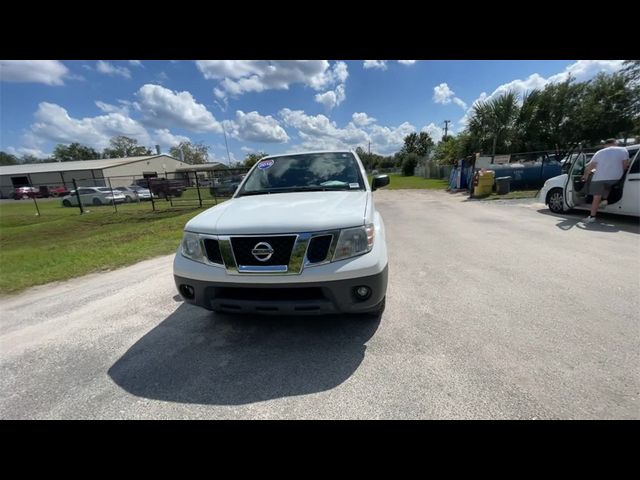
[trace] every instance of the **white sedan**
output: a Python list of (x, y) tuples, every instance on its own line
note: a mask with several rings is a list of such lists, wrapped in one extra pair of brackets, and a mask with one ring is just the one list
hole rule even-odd
[[(546, 181), (539, 194), (539, 201), (546, 204), (552, 212), (559, 213), (573, 209), (590, 210), (591, 204), (591, 197), (588, 193), (582, 178), (585, 166), (594, 154), (581, 154), (573, 155), (563, 163), (563, 173)], [(626, 147), (629, 152), (630, 164), (628, 169), (618, 184), (612, 188), (608, 198), (608, 205), (599, 209), (599, 211), (626, 215), (640, 216), (640, 144)]]
[(83, 205), (105, 205), (115, 203), (121, 203), (125, 202), (125, 195), (121, 192), (105, 187), (79, 187), (77, 191), (73, 190), (67, 195), (62, 198), (62, 205), (66, 207), (77, 206), (78, 204), (78, 195)]

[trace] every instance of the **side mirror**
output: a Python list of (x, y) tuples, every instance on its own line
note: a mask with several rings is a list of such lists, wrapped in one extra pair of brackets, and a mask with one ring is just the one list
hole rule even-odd
[(373, 177), (372, 184), (371, 189), (372, 187), (372, 191), (374, 191), (389, 184), (390, 183), (390, 179), (388, 175), (377, 175)]

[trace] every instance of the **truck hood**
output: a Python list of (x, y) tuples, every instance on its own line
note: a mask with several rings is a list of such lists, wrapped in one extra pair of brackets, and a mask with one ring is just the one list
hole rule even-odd
[(365, 221), (366, 210), (369, 192), (365, 191), (331, 191), (327, 192), (297, 192), (248, 196), (234, 198), (218, 206), (212, 208), (200, 214), (187, 223), (185, 230), (201, 233), (232, 235), (233, 234), (268, 234), (298, 232), (309, 232), (363, 225)]

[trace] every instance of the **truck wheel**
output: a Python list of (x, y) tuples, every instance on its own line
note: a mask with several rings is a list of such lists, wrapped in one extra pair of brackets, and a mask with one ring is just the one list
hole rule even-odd
[(547, 198), (547, 203), (550, 210), (555, 213), (564, 213), (564, 203), (563, 192), (561, 188), (554, 188), (548, 193)]

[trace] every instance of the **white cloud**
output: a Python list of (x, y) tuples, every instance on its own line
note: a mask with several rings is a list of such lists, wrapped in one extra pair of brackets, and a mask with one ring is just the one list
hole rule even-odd
[(271, 116), (262, 116), (256, 111), (245, 113), (239, 109), (236, 113), (236, 118), (232, 121), (224, 121), (225, 128), (230, 135), (238, 140), (267, 143), (283, 143), (288, 142), (289, 138), (285, 130), (282, 128), (277, 120)]
[(189, 91), (178, 92), (173, 91), (158, 85), (144, 84), (136, 94), (138, 101), (134, 104), (136, 108), (142, 115), (144, 123), (159, 128), (178, 127), (197, 132), (205, 132), (222, 133), (221, 125), (207, 109), (204, 105), (197, 103)]
[[(402, 145), (404, 137), (415, 130), (414, 126), (406, 122), (397, 127), (389, 127), (371, 124), (366, 131), (360, 128), (353, 122), (349, 122), (345, 127), (341, 128), (324, 115), (307, 115), (303, 110), (291, 110), (286, 108), (281, 110), (279, 114), (286, 125), (297, 129), (298, 136), (302, 141), (301, 148), (306, 149), (340, 149), (345, 148), (354, 149), (360, 146), (364, 148), (368, 148), (368, 142), (371, 141), (371, 150), (376, 153), (385, 154), (395, 153)], [(360, 114), (353, 118), (364, 119)], [(366, 117), (370, 123), (374, 120)]]
[(237, 96), (247, 92), (260, 92), (273, 89), (279, 90), (288, 89), (290, 85), (299, 83), (310, 87), (317, 91), (338, 83), (344, 83), (348, 75), (348, 70), (345, 62), (335, 62), (332, 67), (327, 60), (211, 60), (198, 60), (196, 65), (206, 79), (220, 80), (219, 84), (214, 90), (214, 94), (221, 99), (229, 95)]
[(129, 64), (133, 66), (142, 66), (142, 64), (140, 60), (129, 60)]
[(15, 148), (11, 146), (7, 148), (7, 153), (20, 157), (26, 155), (31, 155), (37, 158), (46, 158), (51, 156), (51, 153), (46, 153), (38, 148), (31, 148), (23, 147)]
[(387, 66), (386, 61), (382, 60), (365, 60), (363, 63), (363, 68), (368, 69), (377, 69), (386, 70)]
[(498, 86), (489, 96), (484, 92), (474, 101), (465, 114), (458, 122), (461, 126), (466, 126), (474, 105), (480, 101), (489, 101), (493, 98), (501, 94), (511, 90), (519, 94), (521, 101), (524, 94), (534, 89), (543, 89), (547, 84), (565, 81), (570, 76), (577, 81), (583, 81), (588, 80), (599, 73), (612, 73), (621, 69), (623, 60), (579, 60), (567, 66), (563, 71), (545, 78), (537, 73), (533, 73), (528, 77), (524, 79), (516, 79)]
[(172, 134), (168, 129), (156, 129), (153, 138), (154, 144), (158, 144), (162, 147), (168, 148), (173, 147), (178, 145), (182, 142), (189, 142), (190, 138), (185, 136)]
[(331, 90), (324, 93), (315, 95), (315, 101), (324, 105), (327, 109), (331, 110), (332, 109), (341, 103), (346, 99), (345, 86), (342, 84), (337, 86), (335, 90)]
[(0, 60), (0, 81), (15, 82), (42, 83), (48, 85), (64, 85), (64, 77), (69, 77), (69, 70), (62, 62), (55, 60)]
[[(420, 131), (428, 133), (434, 142), (436, 143), (442, 139), (444, 133), (444, 129), (436, 125), (433, 122), (428, 125), (424, 126)], [(449, 129), (449, 135), (453, 135), (453, 130)]]
[(444, 82), (434, 88), (433, 102), (441, 104), (448, 104), (452, 102), (464, 109), (468, 108), (467, 107), (466, 103), (459, 98), (455, 96), (455, 92), (449, 88), (448, 84)]
[(100, 60), (96, 65), (96, 70), (100, 73), (105, 74), (111, 76), (121, 76), (125, 78), (130, 78), (130, 71), (126, 67), (116, 66), (108, 62)]
[(121, 113), (128, 116), (129, 110), (128, 105), (119, 106), (100, 101), (95, 101), (96, 106), (102, 111), (106, 113)]
[(375, 122), (377, 118), (369, 117), (366, 113), (362, 112), (356, 112), (352, 114), (353, 123), (355, 124), (355, 125), (360, 127), (368, 125)]
[(108, 146), (109, 140), (112, 136), (123, 135), (136, 139), (142, 145), (151, 145), (151, 139), (145, 128), (138, 122), (119, 112), (114, 112), (94, 117), (88, 117), (77, 119), (70, 116), (66, 109), (56, 104), (45, 102), (41, 102), (34, 115), (35, 121), (31, 126), (24, 139), (26, 146), (30, 148), (39, 148), (44, 142), (65, 143), (78, 142), (100, 150)]
[(344, 128), (338, 128), (335, 122), (331, 122), (327, 117), (321, 114), (316, 116), (308, 115), (302, 110), (292, 110), (284, 108), (279, 113), (285, 124), (298, 130), (298, 136), (303, 141), (302, 146), (308, 149), (324, 149), (347, 148), (354, 148), (359, 145), (364, 145), (369, 139), (368, 133), (358, 128), (351, 122)]
[(399, 150), (404, 145), (404, 137), (409, 134), (415, 132), (415, 127), (407, 122), (405, 122), (397, 127), (386, 127), (378, 125), (373, 125), (371, 129), (371, 139), (372, 145), (371, 149), (377, 153), (384, 154), (392, 154)]
[(416, 62), (416, 60), (398, 60), (398, 63), (409, 66), (415, 64)]
[(561, 82), (567, 79), (569, 75), (577, 81), (582, 81), (590, 79), (599, 73), (612, 73), (622, 68), (623, 60), (580, 60), (566, 67), (564, 71), (552, 76), (548, 78), (548, 82)]

